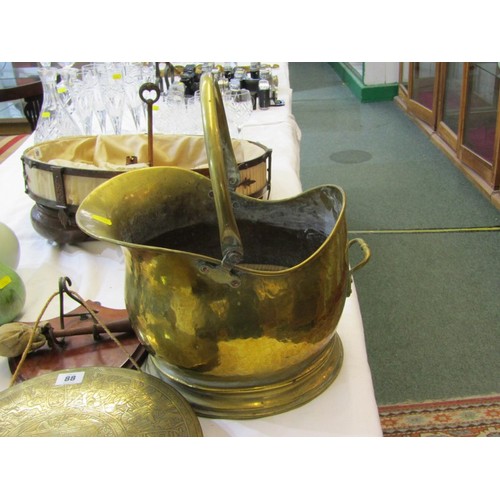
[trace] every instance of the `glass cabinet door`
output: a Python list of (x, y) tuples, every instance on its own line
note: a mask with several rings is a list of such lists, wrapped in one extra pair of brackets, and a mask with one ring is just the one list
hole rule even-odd
[(461, 104), (463, 73), (463, 63), (457, 62), (446, 64), (446, 71), (444, 88), (443, 105), (442, 120), (447, 127), (457, 136), (459, 132), (459, 125)]
[(470, 63), (469, 68), (467, 86), (467, 99), (465, 111), (463, 145), (482, 158), (489, 164), (493, 163), (494, 157), (496, 124), (497, 124), (500, 72), (498, 63), (486, 63)]
[(450, 63), (439, 63), (438, 68), (439, 80), (437, 102), (437, 133), (442, 140), (456, 152), (458, 148), (458, 139), (461, 135), (463, 128), (464, 80), (464, 62), (452, 62)]
[(405, 89), (403, 80), (404, 78), (404, 71), (408, 69), (408, 94), (406, 102), (408, 111), (433, 129), (436, 127), (436, 120), (437, 114), (435, 109), (437, 100), (436, 98), (439, 79), (437, 78), (438, 70), (438, 63), (432, 62), (410, 62), (407, 69), (404, 65), (399, 68), (402, 74), (400, 78), (400, 89)]
[(436, 63), (428, 62), (418, 62), (413, 64), (413, 73), (411, 98), (418, 103), (430, 110), (433, 110), (434, 104), (434, 94), (436, 70)]

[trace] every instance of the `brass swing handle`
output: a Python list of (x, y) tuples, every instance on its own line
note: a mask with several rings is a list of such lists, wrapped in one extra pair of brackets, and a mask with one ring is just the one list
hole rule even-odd
[(230, 189), (234, 190), (240, 181), (239, 171), (233, 150), (222, 99), (218, 85), (210, 74), (205, 74), (201, 76), (200, 87), (203, 126), (208, 163), (218, 222), (223, 265), (227, 264), (229, 266), (237, 264), (243, 260), (243, 248), (240, 235), (234, 215), (230, 193)]

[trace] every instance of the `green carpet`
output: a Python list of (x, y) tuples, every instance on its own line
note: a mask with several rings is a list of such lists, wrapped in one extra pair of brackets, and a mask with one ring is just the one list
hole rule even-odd
[(500, 227), (500, 213), (405, 114), (394, 102), (360, 103), (327, 63), (290, 63), (290, 80), (293, 91), (293, 113), (302, 132), (301, 147), (301, 178), (304, 189), (322, 184), (337, 184), (345, 190), (347, 201), (347, 224), (352, 237), (363, 237), (372, 250), (372, 260), (355, 277), (365, 331), (367, 350), (377, 401), (381, 404), (472, 396), (479, 394), (500, 393), (500, 232), (376, 233), (381, 230), (407, 230)]
[(377, 400), (381, 404), (451, 398), (500, 392), (500, 273), (499, 262), (500, 232), (481, 234), (476, 233), (363, 235), (372, 252), (371, 262), (354, 275), (365, 329), (366, 342)]

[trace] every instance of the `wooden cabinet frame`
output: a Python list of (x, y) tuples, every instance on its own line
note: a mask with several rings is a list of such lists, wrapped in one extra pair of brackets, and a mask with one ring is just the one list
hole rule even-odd
[(495, 205), (500, 206), (500, 100), (499, 98), (497, 112), (493, 161), (490, 163), (469, 148), (464, 143), (464, 133), (467, 104), (470, 97), (468, 85), (471, 68), (474, 63), (463, 63), (463, 72), (459, 107), (458, 128), (456, 133), (448, 127), (443, 120), (446, 79), (448, 64), (443, 62), (436, 63), (432, 109), (427, 108), (414, 99), (414, 86), (413, 77), (416, 63), (409, 62), (407, 87), (403, 81), (403, 63), (400, 63), (400, 70), (399, 91), (396, 101), (408, 114), (414, 117), (423, 130), (430, 135), (433, 140), (476, 185), (491, 198)]

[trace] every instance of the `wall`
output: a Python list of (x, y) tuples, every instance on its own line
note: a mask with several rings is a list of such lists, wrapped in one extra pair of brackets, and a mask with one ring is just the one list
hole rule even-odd
[(364, 79), (363, 83), (366, 85), (375, 85), (397, 83), (399, 74), (399, 62), (364, 62)]

